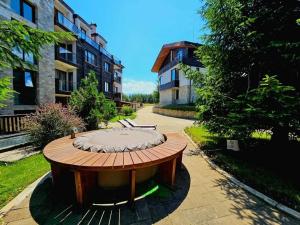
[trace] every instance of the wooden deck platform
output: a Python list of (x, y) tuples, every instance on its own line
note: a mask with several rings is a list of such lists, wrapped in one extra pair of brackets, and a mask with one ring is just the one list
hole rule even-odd
[(166, 133), (166, 142), (155, 147), (144, 150), (128, 152), (112, 153), (99, 153), (89, 152), (78, 149), (73, 146), (74, 139), (72, 139), (68, 136), (54, 141), (48, 144), (43, 151), (45, 158), (50, 162), (54, 184), (59, 187), (62, 176), (66, 171), (74, 173), (77, 202), (81, 205), (90, 201), (89, 193), (97, 184), (97, 172), (102, 171), (128, 171), (130, 175), (130, 196), (129, 201), (133, 202), (135, 197), (136, 175), (136, 170), (142, 168), (154, 166), (159, 166), (159, 173), (161, 181), (170, 185), (174, 185), (175, 180), (176, 168), (181, 164), (182, 158), (182, 154), (187, 145), (185, 139), (180, 135), (176, 133)]

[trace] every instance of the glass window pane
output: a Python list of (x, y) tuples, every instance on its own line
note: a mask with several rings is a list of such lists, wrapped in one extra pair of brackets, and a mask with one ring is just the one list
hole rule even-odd
[(12, 50), (13, 54), (14, 54), (20, 58), (21, 59), (23, 59), (23, 51), (18, 47), (14, 47)]
[(24, 57), (25, 62), (29, 62), (28, 63), (34, 64), (34, 57), (32, 53), (27, 53), (29, 54), (25, 54)]
[(11, 0), (11, 4), (10, 2), (11, 8), (15, 13), (20, 14), (20, 0)]
[(28, 4), (29, 3), (23, 2), (23, 17), (30, 21), (34, 22), (33, 7)]
[(31, 72), (26, 71), (24, 74), (25, 86), (26, 87), (34, 87), (33, 82), (32, 76)]

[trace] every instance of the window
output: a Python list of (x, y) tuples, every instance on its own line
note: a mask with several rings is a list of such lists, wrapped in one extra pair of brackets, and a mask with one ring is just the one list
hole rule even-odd
[(24, 73), (25, 77), (24, 75), (25, 79), (24, 77), (25, 83), (25, 87), (34, 87), (33, 82), (33, 80), (32, 73), (28, 71), (27, 71)]
[(115, 93), (118, 93), (118, 87), (115, 87)]
[(96, 58), (95, 54), (92, 53), (86, 50), (85, 53), (85, 61), (93, 65), (96, 65)]
[(181, 61), (182, 61), (184, 53), (184, 50), (182, 49), (178, 49), (176, 56), (177, 59)]
[(17, 92), (14, 96), (14, 104), (17, 105), (36, 105), (36, 75), (34, 71), (26, 70), (16, 69), (14, 70), (13, 71), (13, 90)]
[(159, 80), (159, 85), (163, 84), (162, 83), (162, 77), (160, 75)]
[(110, 72), (110, 64), (106, 62), (104, 64), (104, 68), (105, 72)]
[(11, 0), (11, 9), (16, 13), (20, 15), (26, 19), (34, 23), (35, 21), (35, 16), (34, 7), (29, 3), (24, 0)]
[(105, 92), (109, 92), (109, 83), (107, 82), (105, 82)]
[(57, 70), (55, 72), (55, 87), (57, 92), (61, 91), (65, 91), (70, 92), (68, 91), (73, 91), (73, 73), (71, 72), (68, 73), (63, 71)]
[(16, 47), (14, 48), (13, 48), (12, 52), (17, 56), (24, 61), (28, 63), (35, 64), (36, 64), (36, 62), (32, 53), (24, 53), (23, 50), (17, 47)]
[(81, 37), (82, 39), (86, 39), (86, 30), (81, 27), (80, 29), (81, 33)]
[(179, 90), (176, 90), (175, 93), (175, 99), (178, 100), (179, 98)]
[(171, 81), (179, 80), (179, 76), (178, 71), (177, 69), (173, 69), (172, 71), (171, 69)]

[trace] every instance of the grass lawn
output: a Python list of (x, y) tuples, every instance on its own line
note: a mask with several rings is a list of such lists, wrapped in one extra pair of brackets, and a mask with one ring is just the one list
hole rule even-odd
[(133, 114), (129, 116), (119, 115), (118, 115), (110, 120), (109, 122), (117, 122), (118, 120), (122, 120), (127, 118), (131, 119), (135, 119), (137, 115), (135, 111)]
[[(223, 169), (233, 175), (240, 180), (245, 183), (261, 192), (290, 207), (300, 211), (300, 196), (299, 163), (299, 143), (294, 143), (289, 146), (286, 146), (280, 150), (276, 150), (270, 146), (270, 135), (259, 133), (253, 133), (252, 136), (251, 145), (239, 152), (235, 152), (226, 150), (226, 144), (225, 139), (219, 139), (215, 136), (211, 134), (203, 127), (191, 127), (185, 129), (186, 133), (198, 144), (199, 144), (206, 154), (215, 163)], [(219, 151), (209, 151), (217, 148), (222, 150)]]
[(48, 163), (44, 158), (42, 154), (39, 154), (32, 156), (22, 160), (12, 163), (6, 165), (3, 163), (0, 164), (0, 208), (4, 207), (8, 202), (18, 195), (21, 191), (40, 177), (50, 170), (50, 167)]

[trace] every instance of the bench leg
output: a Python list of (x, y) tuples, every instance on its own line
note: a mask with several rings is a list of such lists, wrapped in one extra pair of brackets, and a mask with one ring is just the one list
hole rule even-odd
[(130, 170), (130, 177), (129, 175), (130, 179), (130, 194), (129, 203), (133, 204), (132, 203), (134, 202), (136, 191), (136, 170)]
[(61, 171), (60, 167), (56, 166), (51, 164), (51, 168), (52, 180), (53, 185), (55, 189), (58, 189), (60, 187), (61, 179), (61, 175), (62, 171)]
[(177, 159), (177, 163), (176, 161), (177, 165), (177, 169), (181, 169), (182, 167), (182, 162), (183, 154), (182, 152), (178, 158)]
[(94, 188), (96, 187), (96, 173), (89, 172), (75, 171), (74, 173), (75, 181), (76, 197), (77, 203), (79, 206), (83, 206), (88, 204), (89, 202), (90, 204), (91, 198), (89, 197), (93, 196), (94, 192)]
[(159, 170), (160, 176), (160, 180), (164, 183), (172, 187), (173, 187), (175, 183), (176, 171), (176, 163), (177, 159), (175, 158), (171, 160), (160, 165), (160, 172)]

